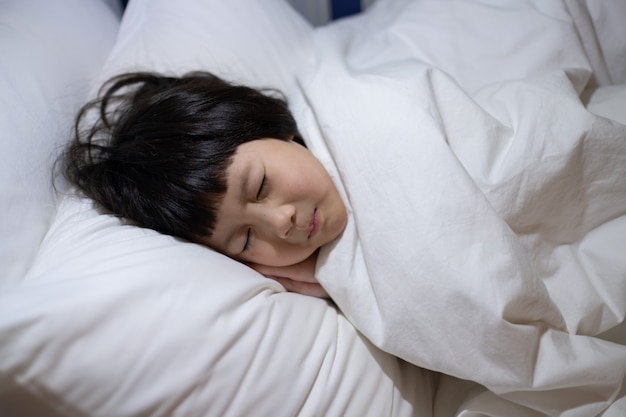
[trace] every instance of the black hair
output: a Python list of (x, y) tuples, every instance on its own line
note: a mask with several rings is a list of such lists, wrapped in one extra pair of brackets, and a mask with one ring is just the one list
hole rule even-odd
[(214, 231), (217, 212), (227, 188), (226, 172), (239, 145), (256, 139), (269, 138), (302, 141), (295, 121), (280, 93), (231, 84), (207, 72), (195, 72), (176, 77), (143, 72), (120, 75), (103, 84), (97, 99), (86, 104), (77, 115), (73, 141), (62, 157), (64, 176), (83, 193), (114, 214), (160, 232), (193, 241), (210, 236)]

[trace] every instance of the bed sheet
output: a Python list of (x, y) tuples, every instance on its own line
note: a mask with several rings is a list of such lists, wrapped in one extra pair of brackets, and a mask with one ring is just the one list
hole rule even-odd
[[(350, 207), (348, 229), (335, 244), (322, 250), (317, 276), (347, 317), (377, 346), (416, 365), (484, 385), (491, 393), (542, 415), (587, 416), (624, 413), (624, 379), (626, 375), (626, 346), (607, 339), (606, 334), (625, 320), (626, 305), (626, 126), (587, 111), (579, 96), (587, 87), (605, 82), (594, 75), (601, 64), (591, 56), (582, 32), (571, 10), (574, 3), (584, 12), (584, 3), (531, 1), (381, 1), (362, 16), (315, 32), (316, 64), (299, 74), (299, 88), (290, 98), (310, 148), (327, 165)], [(474, 411), (496, 416), (529, 415), (505, 408), (494, 411), (491, 396), (473, 401)]]

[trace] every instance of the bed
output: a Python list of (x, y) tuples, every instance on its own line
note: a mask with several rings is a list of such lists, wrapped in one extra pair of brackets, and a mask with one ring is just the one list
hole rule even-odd
[[(0, 3), (2, 171), (0, 235), (0, 416), (289, 416), (430, 417), (625, 416), (626, 408), (626, 29), (626, 3), (594, 0), (379, 0), (360, 14), (315, 28), (283, 0), (131, 0), (123, 14), (118, 2), (102, 0), (10, 0)], [(286, 292), (281, 285), (209, 249), (128, 224), (73, 193), (62, 180), (53, 181), (54, 160), (70, 136), (74, 113), (108, 77), (124, 71), (151, 70), (176, 74), (198, 69), (211, 71), (231, 81), (283, 90), (310, 149), (326, 164), (348, 204), (351, 218), (343, 238), (323, 252), (317, 273), (334, 302)]]

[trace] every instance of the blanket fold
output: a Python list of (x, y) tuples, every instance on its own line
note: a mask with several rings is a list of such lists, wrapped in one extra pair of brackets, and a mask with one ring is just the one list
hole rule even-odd
[[(349, 222), (342, 238), (322, 251), (316, 275), (336, 303), (357, 328), (379, 347), (414, 364), (480, 384), (501, 397), (548, 415), (593, 416), (605, 409), (621, 391), (626, 375), (626, 346), (594, 337), (624, 321), (626, 304), (626, 263), (621, 259), (626, 242), (626, 127), (589, 113), (578, 99), (578, 87), (566, 68), (550, 67), (522, 78), (498, 80), (471, 93), (447, 73), (420, 59), (385, 60), (398, 54), (366, 54), (368, 41), (340, 28), (318, 33), (318, 65), (300, 77), (300, 89), (290, 99), (310, 148), (329, 169), (349, 207)], [(350, 59), (358, 55), (358, 66)]]

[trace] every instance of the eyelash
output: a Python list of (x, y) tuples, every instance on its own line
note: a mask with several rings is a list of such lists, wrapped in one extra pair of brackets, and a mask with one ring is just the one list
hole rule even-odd
[(257, 193), (256, 199), (259, 200), (261, 197), (266, 187), (267, 183), (267, 176), (265, 175), (264, 174), (261, 184)]
[(251, 240), (251, 228), (248, 228), (246, 236), (245, 244), (243, 248), (242, 252), (246, 252), (249, 249)]

